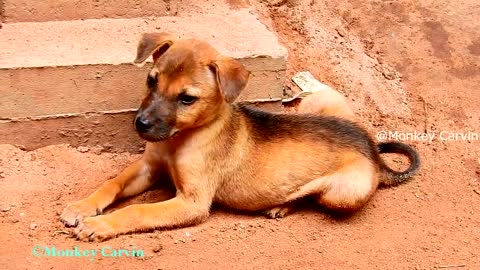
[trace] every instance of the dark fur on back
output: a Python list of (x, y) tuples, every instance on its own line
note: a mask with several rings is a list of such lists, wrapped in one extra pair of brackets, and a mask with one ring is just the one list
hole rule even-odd
[(302, 114), (279, 114), (262, 111), (241, 103), (234, 105), (234, 109), (240, 112), (246, 116), (252, 128), (251, 132), (254, 140), (259, 143), (284, 138), (293, 138), (308, 137), (314, 140), (321, 140), (342, 148), (353, 148), (371, 160), (378, 164), (379, 158), (376, 145), (367, 132), (362, 128), (353, 122), (336, 117)]

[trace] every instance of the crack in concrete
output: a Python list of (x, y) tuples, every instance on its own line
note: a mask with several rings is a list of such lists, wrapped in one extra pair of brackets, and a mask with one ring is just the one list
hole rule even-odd
[(0, 118), (0, 123), (22, 122), (31, 121), (38, 121), (52, 119), (66, 118), (77, 117), (82, 117), (89, 118), (95, 116), (101, 115), (116, 114), (121, 114), (126, 113), (135, 112), (139, 109), (135, 108), (130, 108), (132, 109), (111, 110), (109, 111), (93, 112), (71, 113), (40, 116), (23, 117), (5, 118)]

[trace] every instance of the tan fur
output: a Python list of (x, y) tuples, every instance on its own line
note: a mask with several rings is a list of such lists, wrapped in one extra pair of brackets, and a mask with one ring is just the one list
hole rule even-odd
[[(310, 195), (317, 196), (320, 203), (334, 209), (356, 210), (363, 206), (377, 188), (377, 170), (370, 160), (353, 149), (338, 147), (322, 141), (282, 138), (254, 145), (251, 138), (253, 131), (246, 116), (233, 109), (230, 104), (245, 86), (249, 73), (237, 61), (221, 55), (206, 43), (194, 40), (176, 41), (167, 34), (147, 34), (142, 38), (136, 62), (144, 62), (148, 56), (153, 54), (155, 62), (151, 73), (159, 73), (154, 95), (145, 98), (142, 105), (144, 117), (160, 117), (174, 122), (168, 139), (148, 143), (143, 157), (126, 169), (118, 176), (108, 181), (88, 198), (69, 204), (61, 215), (61, 219), (66, 225), (77, 226), (75, 233), (80, 240), (103, 240), (120, 234), (162, 228), (191, 225), (202, 221), (208, 217), (212, 203), (216, 202), (235, 209), (254, 211), (265, 211), (269, 217), (282, 217), (288, 212), (293, 201)], [(177, 191), (174, 198), (154, 204), (132, 205), (107, 215), (97, 215), (117, 199), (138, 194), (150, 187), (157, 175), (165, 173), (169, 175)], [(354, 115), (343, 99), (333, 93), (315, 94), (305, 99), (300, 106), (300, 113), (319, 113), (347, 117)], [(177, 105), (175, 97), (183, 91), (192, 92), (200, 98), (191, 106)], [(169, 119), (171, 111), (167, 105), (177, 106), (174, 120)], [(166, 102), (164, 106), (152, 109), (155, 102)], [(156, 134), (145, 134), (141, 136), (151, 141)], [(188, 63), (180, 68), (175, 64)], [(147, 108), (151, 109), (147, 116)]]
[(335, 90), (331, 88), (323, 88), (322, 90), (309, 95), (302, 99), (297, 109), (299, 113), (309, 113), (314, 114), (335, 116), (340, 117), (345, 119), (354, 120), (354, 114), (344, 97), (340, 93)]

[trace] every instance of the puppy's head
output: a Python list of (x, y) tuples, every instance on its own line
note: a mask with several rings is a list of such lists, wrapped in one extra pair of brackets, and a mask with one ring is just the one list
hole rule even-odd
[(207, 43), (193, 39), (177, 40), (167, 33), (147, 33), (142, 36), (137, 49), (137, 56), (134, 63), (142, 64), (152, 55), (154, 63), (147, 77), (146, 84), (147, 91), (135, 119), (135, 128), (142, 138), (152, 142), (166, 140), (179, 133), (205, 125), (215, 120), (223, 106), (234, 101), (246, 85), (250, 73), (238, 62), (232, 58), (223, 56)]

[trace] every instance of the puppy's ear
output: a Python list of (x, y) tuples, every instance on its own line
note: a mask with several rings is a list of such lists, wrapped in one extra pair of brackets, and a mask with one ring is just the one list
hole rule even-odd
[(156, 62), (159, 57), (173, 44), (174, 40), (173, 36), (167, 33), (144, 33), (141, 38), (138, 45), (136, 58), (133, 62), (141, 67), (146, 61), (151, 54), (153, 57), (153, 61)]
[(247, 84), (250, 73), (242, 64), (232, 58), (228, 57), (224, 57), (214, 61), (208, 66), (215, 72), (217, 84), (223, 97), (226, 102), (231, 103), (238, 97)]

